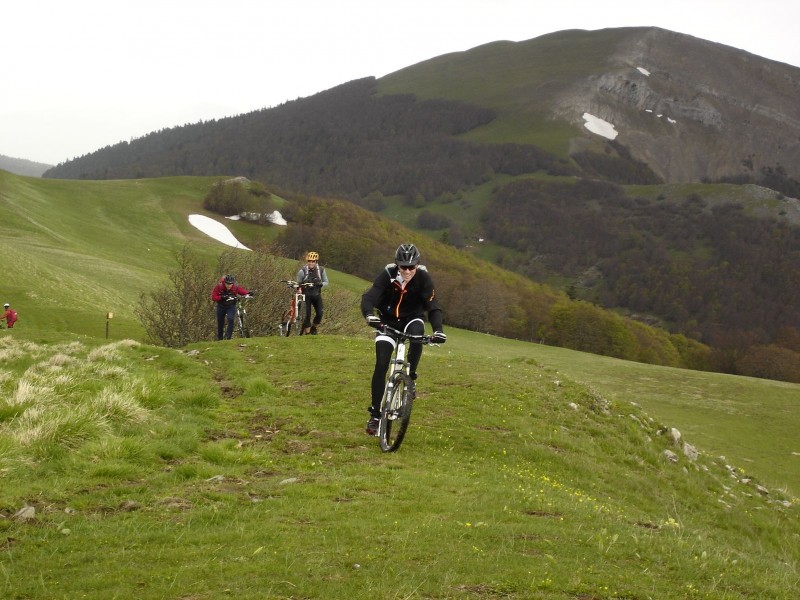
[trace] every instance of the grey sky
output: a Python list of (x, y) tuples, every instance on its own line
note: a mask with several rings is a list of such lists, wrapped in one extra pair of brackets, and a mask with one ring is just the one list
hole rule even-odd
[(4, 64), (0, 97), (0, 154), (54, 164), (164, 128), (244, 113), (313, 94), (350, 80), (372, 75), (378, 77), (438, 55), (464, 50), (496, 40), (522, 41), (565, 29), (596, 29), (631, 26), (656, 26), (739, 48), (760, 56), (800, 67), (800, 44), (795, 43), (800, 3), (783, 0), (740, 1), (703, 0), (642, 3), (623, 0), (526, 1), (522, 0), (298, 0), (281, 2), (272, 0), (71, 0), (16, 0), (3, 4), (0, 52)]

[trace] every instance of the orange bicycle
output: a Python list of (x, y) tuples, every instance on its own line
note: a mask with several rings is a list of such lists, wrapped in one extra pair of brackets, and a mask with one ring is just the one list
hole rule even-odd
[(291, 336), (293, 329), (296, 335), (302, 335), (302, 323), (305, 313), (305, 306), (306, 300), (305, 295), (302, 291), (302, 287), (313, 285), (311, 284), (300, 284), (296, 281), (292, 280), (281, 280), (293, 291), (289, 308), (284, 312), (279, 325), (279, 329), (281, 337), (286, 337)]

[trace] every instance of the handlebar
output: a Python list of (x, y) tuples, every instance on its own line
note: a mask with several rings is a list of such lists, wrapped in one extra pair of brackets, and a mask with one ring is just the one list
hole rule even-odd
[(294, 280), (280, 280), (288, 286), (286, 287), (294, 288), (313, 287), (314, 283), (300, 283)]
[(394, 328), (382, 322), (374, 325), (375, 328), (384, 333), (387, 333), (395, 337), (400, 341), (408, 340), (415, 343), (420, 343), (424, 345), (435, 345), (435, 343), (430, 341), (432, 336), (426, 335), (419, 335), (409, 334)]

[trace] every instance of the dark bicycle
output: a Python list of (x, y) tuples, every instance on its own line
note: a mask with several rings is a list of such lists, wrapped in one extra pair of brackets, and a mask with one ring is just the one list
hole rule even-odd
[(252, 293), (244, 296), (238, 296), (236, 301), (237, 307), (235, 326), (239, 334), (243, 338), (250, 338), (250, 332), (247, 320), (246, 306), (253, 297)]
[(397, 342), (392, 357), (383, 397), (381, 402), (378, 431), (377, 435), (381, 449), (385, 452), (394, 452), (400, 447), (409, 425), (415, 392), (415, 385), (410, 375), (410, 367), (407, 357), (408, 343), (431, 344), (431, 337), (427, 335), (411, 335), (381, 323), (375, 326), (379, 331), (394, 338)]

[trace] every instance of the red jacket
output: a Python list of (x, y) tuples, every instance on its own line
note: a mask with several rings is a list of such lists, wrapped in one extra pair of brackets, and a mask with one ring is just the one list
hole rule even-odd
[(211, 299), (215, 302), (221, 302), (225, 296), (234, 296), (238, 295), (243, 296), (249, 294), (248, 290), (235, 283), (231, 287), (230, 289), (227, 289), (224, 283), (224, 276), (213, 289), (211, 293)]
[(9, 308), (5, 310), (0, 320), (6, 320), (8, 328), (12, 328), (17, 319), (17, 312)]

